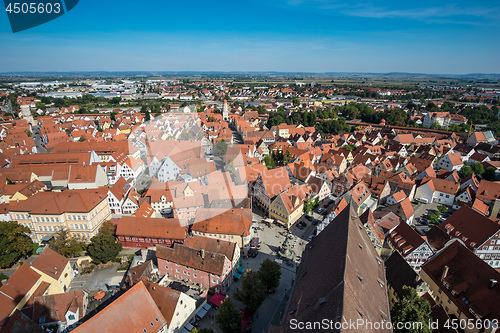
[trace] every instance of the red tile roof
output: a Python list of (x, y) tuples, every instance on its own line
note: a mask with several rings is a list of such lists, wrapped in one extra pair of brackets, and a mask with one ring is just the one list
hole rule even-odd
[(462, 240), (469, 249), (474, 250), (476, 249), (484, 243), (492, 236), (500, 230), (500, 225), (499, 225), (466, 205), (463, 206), (437, 227), (439, 228), (450, 236)]
[(176, 243), (175, 243), (173, 248), (169, 248), (161, 246), (157, 246), (156, 254), (158, 258), (174, 263), (217, 275), (222, 276), (224, 272), (224, 266), (226, 257), (223, 254), (207, 251), (203, 249), (196, 249)]
[(147, 290), (145, 286), (141, 281), (116, 299), (110, 304), (100, 311), (94, 316), (72, 331), (76, 333), (115, 332), (157, 332), (167, 324), (167, 323), (156, 303)]
[(99, 189), (85, 190), (69, 190), (61, 192), (41, 192), (21, 202), (11, 210), (15, 212), (28, 212), (32, 214), (61, 214), (65, 212), (74, 212), (85, 213), (90, 211), (101, 202), (107, 199), (107, 194), (108, 188), (97, 188)]
[(68, 259), (47, 247), (45, 247), (42, 252), (33, 263), (32, 266), (42, 272), (54, 279), (58, 280), (66, 266), (68, 265), (69, 261)]
[[(500, 308), (497, 303), (500, 298), (500, 289), (498, 285), (491, 288), (492, 281), (500, 281), (500, 273), (491, 267), (468, 249), (459, 241), (455, 241), (423, 265), (422, 269), (442, 291), (451, 300), (455, 303), (463, 314), (469, 318), (476, 320), (472, 313), (477, 314), (483, 322), (487, 319), (491, 320), (500, 318)], [(449, 287), (450, 288), (443, 287), (443, 280)], [(445, 267), (448, 267), (446, 276), (444, 275)]]
[(152, 218), (133, 216), (123, 216), (122, 218), (116, 219), (111, 219), (111, 222), (117, 225), (116, 232), (116, 236), (127, 236), (138, 237), (157, 238), (183, 240), (186, 236), (186, 227), (181, 225), (178, 219), (174, 218), (165, 219), (163, 218)]
[(238, 235), (241, 236), (249, 236), (252, 222), (252, 213), (250, 209), (233, 209), (229, 210), (221, 209), (200, 209), (196, 216), (195, 222), (192, 226), (192, 230), (204, 233), (213, 234)]

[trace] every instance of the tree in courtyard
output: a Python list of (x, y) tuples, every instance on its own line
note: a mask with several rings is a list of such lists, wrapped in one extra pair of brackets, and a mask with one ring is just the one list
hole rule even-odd
[(261, 281), (257, 272), (247, 271), (243, 277), (239, 291), (235, 293), (235, 298), (243, 303), (249, 311), (254, 312), (258, 309), (266, 297), (264, 284)]
[(484, 172), (484, 168), (482, 164), (478, 162), (472, 165), (472, 169), (475, 174), (479, 175), (483, 173)]
[(106, 220), (101, 228), (101, 229), (97, 235), (91, 238), (91, 242), (88, 246), (87, 250), (94, 263), (99, 264), (108, 262), (116, 259), (120, 252), (122, 248), (122, 244), (116, 241), (114, 235), (114, 231), (116, 227), (113, 227), (112, 223)]
[(65, 227), (56, 232), (53, 239), (49, 243), (49, 247), (53, 250), (66, 257), (73, 257), (78, 255), (85, 250), (86, 245), (84, 241), (79, 238), (74, 237), (72, 238), (69, 237), (69, 233)]
[(227, 297), (221, 304), (218, 312), (215, 318), (216, 323), (218, 324), (223, 333), (228, 333), (241, 332), (241, 322), (242, 314), (237, 310), (235, 305), (232, 301), (230, 297)]
[(313, 206), (312, 208), (314, 209), (318, 207), (319, 205), (319, 197), (316, 197), (314, 201)]
[[(394, 332), (417, 333), (429, 333), (433, 331), (428, 324), (431, 317), (431, 308), (428, 301), (419, 297), (415, 289), (407, 286), (403, 286), (403, 291), (399, 301), (396, 303), (391, 311), (391, 317), (394, 328)], [(421, 322), (422, 326), (417, 328), (416, 325), (410, 325), (416, 328), (404, 329), (396, 329), (396, 323), (399, 322), (404, 323), (413, 322), (411, 323)]]
[(262, 263), (258, 271), (258, 275), (260, 279), (266, 288), (267, 289), (273, 289), (278, 287), (281, 275), (281, 269), (278, 263), (267, 258), (262, 262)]
[(466, 165), (462, 167), (458, 173), (460, 177), (462, 179), (467, 177), (474, 172), (471, 166)]
[(21, 225), (14, 221), (7, 222), (0, 222), (0, 268), (7, 268), (12, 266), (22, 256), (31, 254), (33, 250), (33, 244), (29, 236), (30, 232), (30, 229)]
[(449, 209), (445, 206), (443, 205), (439, 205), (441, 206), (438, 206), (438, 211), (439, 211), (441, 215), (447, 212), (448, 210)]
[(271, 170), (276, 168), (276, 164), (272, 157), (268, 155), (266, 156), (265, 156), (263, 160), (267, 169)]
[(437, 215), (433, 213), (432, 213), (428, 215), (428, 218), (430, 222), (434, 224), (438, 224), (439, 223), (439, 219)]
[(150, 112), (151, 111), (147, 110), (145, 112), (145, 121), (150, 121), (151, 117)]
[(216, 144), (215, 147), (215, 155), (220, 156), (221, 156), (225, 155), (227, 151), (228, 145), (224, 140), (222, 140)]
[(303, 210), (307, 215), (313, 208), (313, 202), (310, 201), (312, 200), (307, 200), (308, 201), (305, 201), (303, 206)]
[(489, 167), (482, 173), (482, 177), (487, 180), (492, 181), (496, 178), (495, 177), (496, 169), (493, 167)]
[(356, 150), (356, 146), (353, 144), (348, 144), (343, 147), (346, 149), (352, 151)]

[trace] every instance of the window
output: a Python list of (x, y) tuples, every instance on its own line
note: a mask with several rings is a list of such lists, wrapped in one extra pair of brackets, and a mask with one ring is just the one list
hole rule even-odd
[(55, 222), (59, 223), (59, 220), (56, 216), (55, 221)]
[(37, 217), (35, 218), (36, 222), (40, 222), (40, 221), (39, 217)]

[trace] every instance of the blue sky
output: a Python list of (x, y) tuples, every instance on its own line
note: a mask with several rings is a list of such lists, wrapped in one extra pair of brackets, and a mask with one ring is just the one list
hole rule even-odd
[(21, 71), (276, 71), (312, 72), (403, 72), (455, 74), (478, 73), (500, 73), (500, 3), (496, 1), (390, 1), (384, 0), (366, 1), (302, 0), (175, 1), (80, 0), (79, 4), (68, 13), (50, 22), (22, 32), (12, 33), (6, 13), (0, 13), (0, 72)]

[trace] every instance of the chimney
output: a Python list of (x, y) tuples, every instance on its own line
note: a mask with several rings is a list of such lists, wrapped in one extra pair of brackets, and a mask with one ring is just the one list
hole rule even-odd
[(441, 281), (442, 281), (447, 277), (449, 269), (449, 267), (445, 265), (443, 271), (441, 278), (440, 282)]
[(147, 257), (148, 251), (148, 249), (146, 248), (141, 248), (141, 254), (142, 260), (144, 260), (145, 261)]
[(498, 281), (494, 279), (490, 279), (490, 284), (489, 289), (491, 289), (496, 285)]

